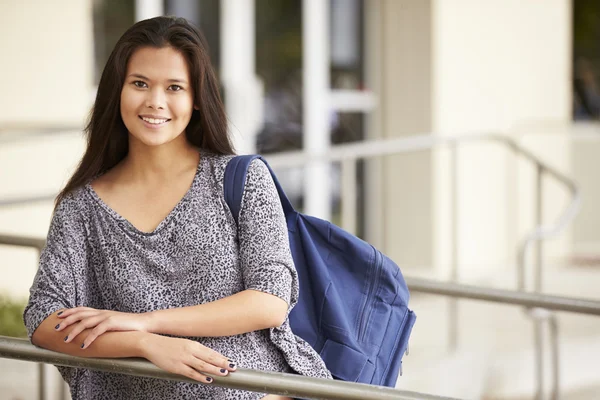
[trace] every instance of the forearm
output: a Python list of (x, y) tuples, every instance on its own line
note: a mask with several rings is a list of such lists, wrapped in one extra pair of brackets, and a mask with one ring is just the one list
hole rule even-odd
[(287, 314), (287, 303), (278, 297), (265, 293), (253, 290), (246, 290), (231, 296), (212, 302), (194, 306), (163, 310), (160, 310), (150, 313), (150, 332), (189, 337), (208, 337), (229, 336), (280, 326), (284, 321)]
[(114, 358), (143, 357), (142, 344), (143, 340), (149, 333), (133, 331), (125, 332), (106, 332), (96, 339), (90, 346), (85, 349), (80, 348), (90, 329), (82, 331), (74, 340), (69, 343), (65, 343), (64, 339), (73, 329), (76, 325), (72, 325), (61, 331), (56, 331), (54, 327), (62, 321), (55, 312), (41, 323), (32, 336), (32, 342), (37, 346), (50, 350), (71, 355), (83, 357), (106, 358)]

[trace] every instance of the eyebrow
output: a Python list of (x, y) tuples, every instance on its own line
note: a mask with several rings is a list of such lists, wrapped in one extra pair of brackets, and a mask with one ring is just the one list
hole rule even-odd
[[(131, 74), (127, 77), (133, 77), (141, 79), (148, 81), (150, 81), (152, 80), (143, 75), (139, 74)], [(188, 82), (184, 79), (168, 79), (167, 82), (174, 83), (182, 83), (187, 84)]]

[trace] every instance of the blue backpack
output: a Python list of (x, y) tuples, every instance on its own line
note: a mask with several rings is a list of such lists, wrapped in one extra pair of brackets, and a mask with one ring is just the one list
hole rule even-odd
[(300, 291), (298, 302), (289, 315), (289, 321), (293, 332), (306, 341), (318, 352), (335, 379), (394, 387), (401, 369), (402, 357), (407, 350), (409, 337), (417, 316), (408, 308), (409, 292), (399, 268), (395, 263), (369, 244), (327, 221), (301, 214), (294, 210), (270, 167), (262, 157), (253, 155), (235, 157), (227, 164), (224, 180), (224, 193), (225, 199), (237, 223), (248, 169), (253, 159), (261, 159), (269, 168), (280, 198), (287, 223), (291, 251), (299, 279)]

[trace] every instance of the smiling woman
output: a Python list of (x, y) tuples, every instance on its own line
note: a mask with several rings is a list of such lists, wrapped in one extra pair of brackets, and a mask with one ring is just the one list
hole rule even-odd
[[(183, 18), (159, 17), (137, 23), (117, 42), (104, 70), (87, 130), (88, 146), (77, 170), (59, 196), (24, 318), (32, 343), (52, 350), (85, 357), (144, 357), (159, 367), (206, 384), (235, 371), (239, 367), (328, 378), (332, 377), (317, 353), (291, 331), (287, 315), (298, 299), (298, 279), (290, 251), (285, 218), (274, 183), (264, 164), (257, 161), (249, 170), (237, 225), (222, 195), (224, 170), (234, 153), (228, 135), (225, 113), (202, 34)], [(70, 386), (73, 399), (175, 399), (202, 398), (218, 400), (284, 399), (288, 398), (218, 387), (129, 376), (96, 371), (60, 368)]]

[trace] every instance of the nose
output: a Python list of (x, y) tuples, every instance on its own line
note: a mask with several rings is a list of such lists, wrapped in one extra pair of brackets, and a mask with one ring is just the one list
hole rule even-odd
[(146, 102), (145, 106), (148, 108), (156, 109), (156, 110), (160, 109), (164, 109), (166, 100), (165, 95), (161, 87), (156, 87), (147, 92)]

